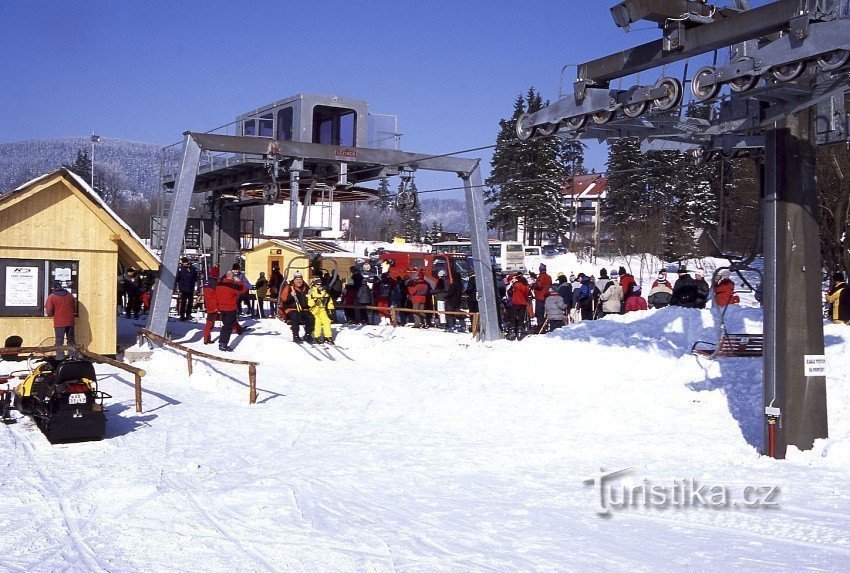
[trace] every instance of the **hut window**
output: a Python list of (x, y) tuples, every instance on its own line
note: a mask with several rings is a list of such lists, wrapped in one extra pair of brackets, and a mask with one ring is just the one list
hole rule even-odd
[(274, 133), (273, 120), (273, 114), (268, 114), (260, 117), (259, 120), (259, 137), (272, 137)]
[(293, 108), (288, 107), (278, 111), (277, 118), (277, 140), (290, 141), (292, 140), (293, 126)]
[(245, 121), (243, 125), (243, 136), (256, 136), (256, 119), (251, 119)]
[(356, 111), (351, 109), (322, 106), (315, 106), (313, 113), (313, 143), (331, 145), (356, 146)]

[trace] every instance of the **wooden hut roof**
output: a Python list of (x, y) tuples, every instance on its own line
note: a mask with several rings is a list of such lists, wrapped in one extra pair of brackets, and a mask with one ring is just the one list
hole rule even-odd
[(93, 212), (115, 236), (119, 260), (124, 266), (134, 266), (141, 269), (157, 270), (160, 264), (156, 255), (147, 247), (139, 236), (120, 218), (84, 180), (66, 168), (62, 168), (38, 177), (5, 194), (0, 195), (0, 210), (6, 209), (38, 193), (48, 192), (58, 184), (63, 185), (79, 198), (83, 204), (87, 205)]

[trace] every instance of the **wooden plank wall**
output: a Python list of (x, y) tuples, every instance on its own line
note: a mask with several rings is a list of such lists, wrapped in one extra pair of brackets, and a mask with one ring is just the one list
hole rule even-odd
[[(116, 307), (117, 303), (116, 285), (118, 248), (114, 234), (70, 188), (63, 180), (58, 180), (47, 189), (15, 203), (0, 211), (0, 258), (67, 260), (79, 260), (79, 313), (76, 330), (77, 343), (86, 345), (90, 351), (111, 356), (116, 353), (117, 331)], [(0, 339), (15, 334), (24, 337), (24, 346), (36, 346), (47, 338), (53, 339), (52, 319), (44, 317), (0, 317)]]

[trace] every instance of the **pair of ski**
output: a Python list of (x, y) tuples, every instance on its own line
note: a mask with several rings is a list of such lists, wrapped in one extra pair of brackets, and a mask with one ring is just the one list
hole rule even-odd
[[(353, 359), (343, 352), (344, 348), (342, 348), (336, 344), (330, 344), (324, 343), (320, 344), (316, 343), (300, 343), (295, 345), (301, 348), (312, 358), (318, 361), (321, 361), (320, 355), (321, 356), (330, 360), (335, 361), (336, 359), (331, 351), (332, 348), (343, 357), (349, 360), (353, 361)], [(311, 349), (315, 349), (316, 353), (312, 353)]]

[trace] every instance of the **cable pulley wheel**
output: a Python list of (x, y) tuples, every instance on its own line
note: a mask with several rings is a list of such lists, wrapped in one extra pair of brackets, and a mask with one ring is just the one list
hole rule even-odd
[(775, 79), (781, 82), (789, 82), (799, 77), (804, 72), (805, 66), (803, 61), (778, 66), (770, 71)]
[(648, 102), (646, 101), (639, 102), (625, 105), (622, 106), (622, 112), (627, 116), (631, 118), (635, 118), (643, 114), (646, 110), (648, 106)]
[(715, 77), (715, 68), (708, 66), (698, 70), (691, 82), (691, 90), (694, 98), (700, 101), (705, 101), (716, 97), (721, 87), (720, 83), (709, 84)]
[(534, 133), (534, 128), (530, 114), (524, 113), (518, 118), (516, 126), (516, 132), (519, 139), (524, 141), (530, 139)]
[(615, 111), (605, 110), (594, 112), (593, 116), (593, 121), (597, 124), (604, 124), (608, 123), (614, 119), (615, 115)]
[(818, 64), (823, 71), (832, 71), (845, 65), (850, 59), (850, 51), (846, 50), (836, 50), (820, 56), (817, 61)]
[(678, 106), (681, 101), (683, 93), (682, 86), (679, 80), (667, 77), (669, 78), (663, 78), (656, 83), (652, 90), (664, 89), (667, 91), (667, 95), (655, 99), (653, 103), (656, 109), (660, 111), (668, 111)]
[(587, 125), (588, 119), (588, 115), (581, 115), (565, 119), (562, 123), (569, 129), (573, 131), (577, 131), (583, 128)]
[(753, 88), (756, 84), (759, 78), (754, 75), (743, 75), (730, 80), (728, 85), (733, 92), (739, 93), (747, 91)]
[(558, 124), (548, 123), (544, 123), (536, 126), (537, 133), (542, 136), (550, 136), (554, 134), (558, 129)]

